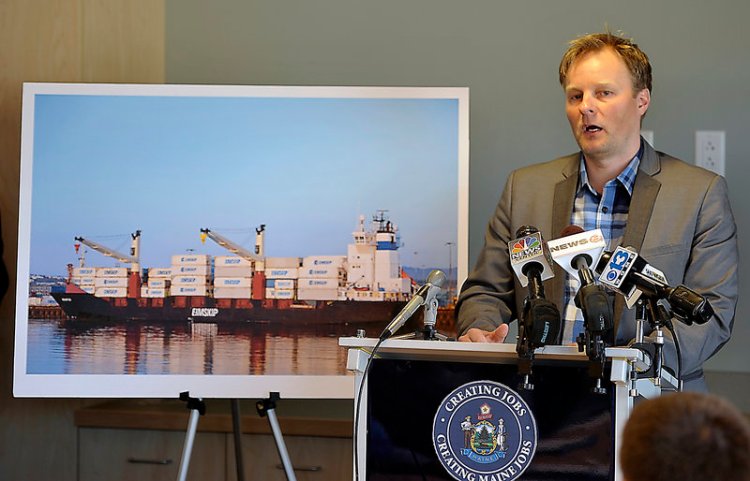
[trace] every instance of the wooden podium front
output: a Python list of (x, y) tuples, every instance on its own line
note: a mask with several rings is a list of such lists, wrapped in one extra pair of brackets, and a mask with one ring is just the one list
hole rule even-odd
[[(433, 436), (433, 423), (444, 399), (455, 389), (468, 383), (484, 380), (507, 386), (523, 399), (535, 418), (537, 433), (536, 452), (521, 475), (511, 479), (534, 480), (619, 481), (618, 452), (620, 433), (634, 402), (634, 387), (638, 397), (659, 396), (661, 389), (650, 379), (640, 379), (632, 386), (630, 380), (631, 367), (644, 368), (642, 354), (639, 350), (624, 348), (607, 348), (607, 394), (592, 393), (593, 381), (588, 375), (588, 358), (572, 346), (550, 346), (537, 351), (532, 376), (533, 390), (520, 389), (515, 346), (510, 344), (476, 344), (455, 342), (393, 339), (384, 342), (378, 349), (366, 377), (358, 417), (355, 421), (356, 451), (355, 458), (359, 471), (359, 479), (368, 481), (431, 480), (502, 481), (500, 476), (451, 474), (438, 457)], [(378, 340), (363, 338), (340, 338), (340, 345), (349, 347), (348, 368), (356, 373), (355, 396), (359, 391), (370, 353)], [(676, 385), (672, 376), (665, 375), (662, 380), (663, 387)]]

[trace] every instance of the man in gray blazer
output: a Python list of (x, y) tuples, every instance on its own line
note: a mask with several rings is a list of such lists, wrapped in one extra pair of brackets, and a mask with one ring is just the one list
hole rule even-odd
[[(671, 285), (683, 284), (707, 297), (716, 314), (707, 324), (689, 326), (674, 322), (682, 353), (682, 377), (686, 390), (706, 390), (701, 365), (729, 340), (736, 309), (738, 258), (736, 232), (724, 178), (655, 150), (640, 137), (641, 122), (650, 104), (651, 67), (647, 57), (632, 41), (609, 33), (589, 35), (573, 40), (560, 65), (560, 82), (565, 92), (567, 117), (581, 152), (552, 161), (519, 169), (510, 175), (489, 227), (476, 265), (463, 285), (456, 310), (459, 340), (471, 342), (503, 342), (509, 330), (506, 324), (519, 317), (526, 291), (514, 276), (509, 259), (508, 244), (519, 227), (530, 224), (538, 228), (545, 239), (557, 238), (567, 225), (579, 225), (586, 229), (602, 228), (610, 251), (619, 245), (634, 247), (650, 264), (664, 272)], [(578, 284), (555, 265), (555, 277), (544, 283), (547, 297), (558, 305), (567, 324), (566, 335), (571, 335), (571, 326), (581, 326), (582, 315), (571, 301)], [(625, 345), (635, 337), (635, 311), (626, 309), (620, 295), (614, 297), (614, 345)], [(676, 350), (669, 332), (664, 349), (665, 365), (677, 371)], [(573, 342), (573, 337), (563, 339), (563, 343)]]

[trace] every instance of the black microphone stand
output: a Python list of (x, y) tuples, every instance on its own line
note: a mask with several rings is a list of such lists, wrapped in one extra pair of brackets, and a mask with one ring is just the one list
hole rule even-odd
[(605, 351), (607, 345), (611, 345), (613, 326), (613, 315), (609, 298), (603, 288), (595, 283), (592, 272), (585, 262), (579, 262), (578, 268), (581, 285), (574, 299), (576, 306), (582, 311), (585, 329), (576, 340), (579, 352), (586, 352), (589, 358), (589, 376), (596, 381), (591, 391), (598, 394), (606, 394), (607, 390), (603, 385), (602, 381), (604, 377), (606, 360)]
[[(559, 312), (555, 304), (545, 298), (544, 289), (541, 278), (542, 265), (535, 264), (527, 264), (524, 274), (528, 277), (528, 294), (524, 301), (523, 311), (519, 324), (519, 333), (516, 350), (519, 357), (518, 366), (518, 372), (522, 379), (519, 385), (519, 389), (528, 390), (534, 390), (534, 385), (531, 381), (531, 376), (533, 372), (534, 350), (547, 344), (560, 344), (560, 338), (560, 317)], [(540, 319), (545, 320), (542, 324), (547, 331), (540, 333), (535, 331), (535, 327)], [(550, 321), (556, 319), (556, 325), (552, 325)]]

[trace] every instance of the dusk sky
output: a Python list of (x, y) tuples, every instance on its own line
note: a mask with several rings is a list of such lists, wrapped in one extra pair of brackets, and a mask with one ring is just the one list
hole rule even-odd
[[(201, 244), (198, 230), (208, 227), (252, 250), (255, 226), (266, 224), (266, 256), (344, 255), (360, 213), (368, 220), (381, 208), (400, 229), (402, 265), (416, 267), (448, 267), (449, 242), (457, 242), (458, 154), (458, 99), (425, 99), (147, 96), (38, 94), (35, 98), (30, 247), (30, 274), (64, 275), (66, 263), (77, 264), (73, 238), (80, 235), (127, 254), (131, 233), (141, 229), (141, 263), (143, 267), (168, 267), (174, 254), (190, 252), (224, 255), (230, 254), (209, 240)], [(87, 266), (113, 266), (117, 262), (88, 249)], [(452, 247), (454, 267), (457, 248)]]

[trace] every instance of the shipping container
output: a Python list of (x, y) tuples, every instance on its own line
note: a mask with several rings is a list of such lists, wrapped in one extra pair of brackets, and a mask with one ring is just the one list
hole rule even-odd
[(264, 271), (267, 279), (296, 279), (299, 275), (298, 268), (276, 268), (268, 269), (268, 268)]
[(297, 257), (266, 257), (265, 260), (265, 269), (288, 268), (298, 268), (301, 264), (301, 258)]
[(207, 265), (177, 265), (172, 267), (172, 276), (182, 275), (203, 276), (211, 276), (211, 266)]
[(97, 267), (95, 277), (128, 277), (128, 269), (124, 267)]
[(254, 272), (253, 268), (249, 266), (215, 266), (214, 271), (214, 277), (251, 277)]
[(303, 267), (299, 269), (299, 276), (306, 278), (345, 278), (346, 274), (345, 270), (341, 268), (330, 266), (320, 266), (316, 267)]
[(148, 278), (171, 278), (172, 274), (172, 267), (168, 268), (152, 268), (148, 269)]
[(266, 289), (265, 294), (266, 299), (294, 299), (296, 294), (294, 290), (286, 290), (270, 289)]
[(214, 287), (252, 287), (252, 279), (248, 277), (215, 277), (214, 280)]
[(293, 279), (274, 279), (274, 285), (270, 287), (277, 289), (286, 290), (291, 289), (295, 289), (297, 286), (297, 281)]
[(252, 267), (252, 262), (244, 258), (237, 256), (216, 256), (214, 259), (214, 263), (215, 267)]
[(302, 267), (307, 268), (331, 267), (334, 268), (343, 268), (346, 262), (346, 256), (308, 256), (303, 259)]
[(94, 277), (75, 277), (75, 276), (71, 278), (71, 282), (79, 286), (87, 285), (90, 286), (94, 286), (96, 282), (96, 278)]
[(73, 277), (92, 277), (96, 275), (96, 268), (92, 267), (75, 267), (73, 270)]
[(342, 284), (339, 279), (331, 278), (302, 278), (298, 280), (298, 289), (334, 289), (338, 288)]
[(111, 297), (122, 298), (127, 297), (127, 287), (100, 287), (95, 289), (94, 295), (97, 297)]
[(97, 277), (94, 284), (96, 288), (107, 287), (128, 287), (128, 277)]
[(211, 262), (211, 256), (203, 254), (196, 254), (192, 255), (172, 255), (172, 266), (189, 265), (209, 265)]
[(149, 278), (147, 284), (149, 288), (168, 288), (171, 283), (171, 279), (161, 278)]
[(196, 285), (197, 286), (207, 286), (210, 282), (210, 278), (206, 276), (173, 276), (171, 280), (171, 285), (173, 286), (177, 285), (182, 286)]
[(211, 294), (211, 289), (206, 285), (175, 285), (173, 284), (170, 288), (170, 294), (173, 296), (206, 296)]
[(328, 289), (318, 289), (320, 288), (306, 289), (301, 288), (297, 290), (297, 299), (300, 300), (320, 301), (335, 300), (339, 300), (344, 298), (344, 296), (340, 294), (340, 290), (338, 288)]
[(214, 298), (219, 299), (251, 299), (252, 291), (250, 287), (214, 287)]

